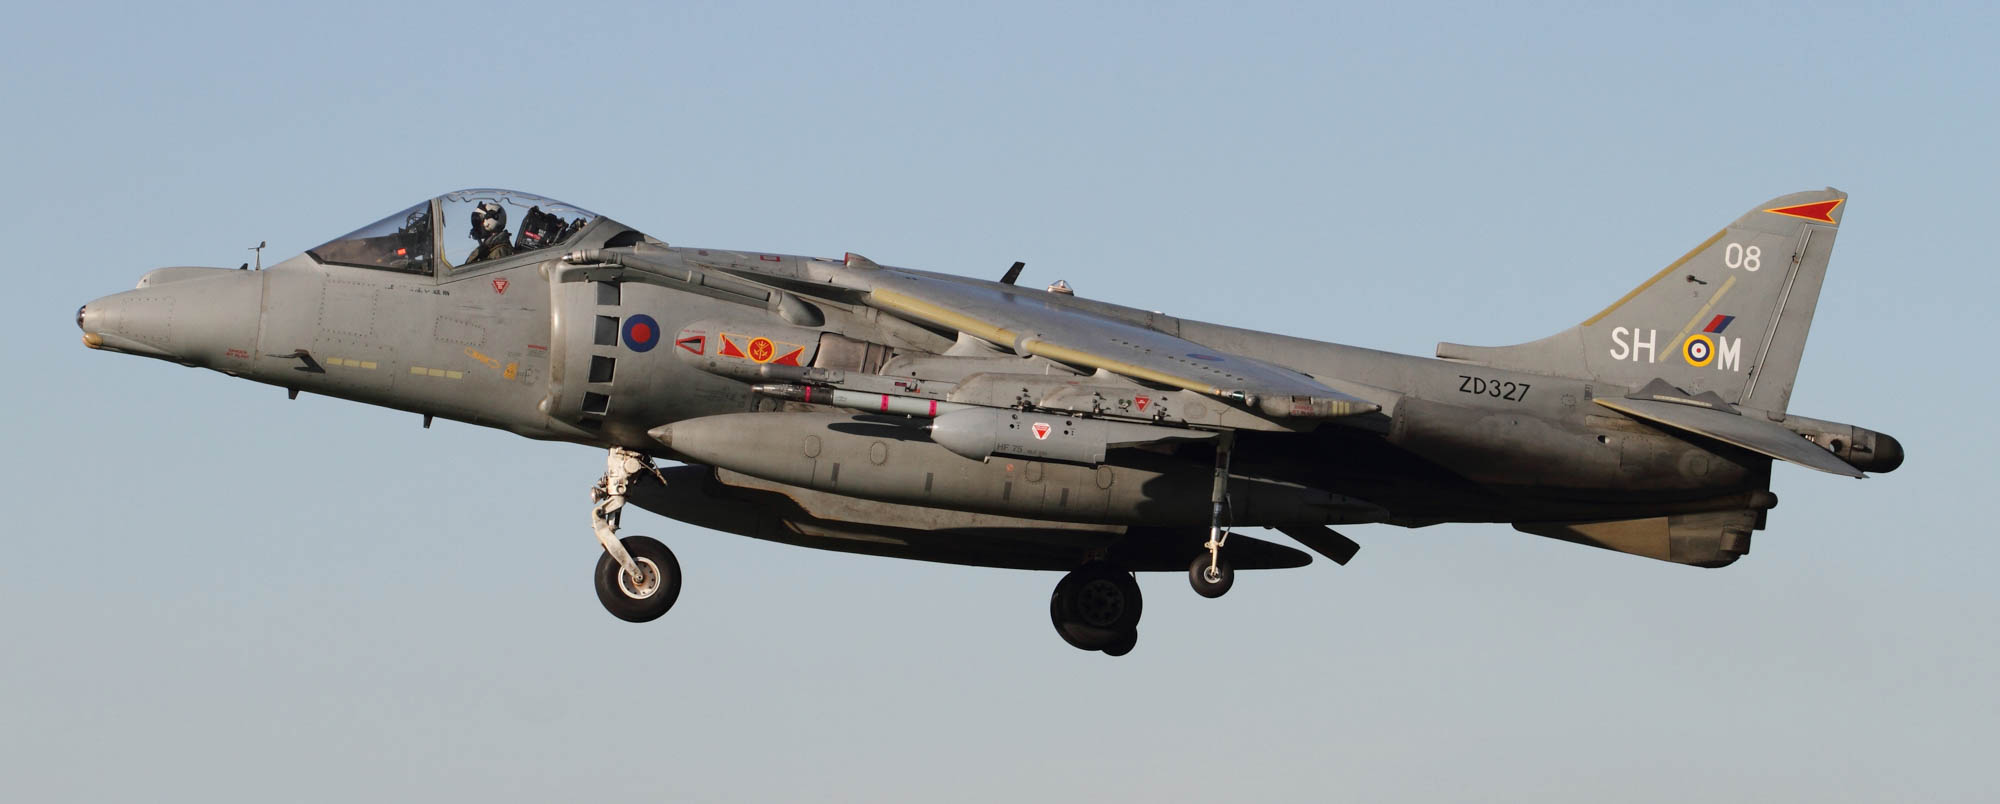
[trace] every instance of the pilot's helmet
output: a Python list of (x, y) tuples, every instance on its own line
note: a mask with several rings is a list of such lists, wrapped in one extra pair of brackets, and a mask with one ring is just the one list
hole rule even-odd
[(479, 239), (490, 233), (501, 231), (506, 225), (506, 210), (499, 205), (491, 202), (480, 202), (472, 212), (470, 218), (473, 238)]

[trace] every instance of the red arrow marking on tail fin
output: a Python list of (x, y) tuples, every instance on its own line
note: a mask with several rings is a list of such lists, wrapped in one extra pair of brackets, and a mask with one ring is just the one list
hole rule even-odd
[(1832, 200), (1763, 210), (1767, 212), (1790, 216), (1818, 222), (1833, 224), (1838, 224), (1831, 216), (1831, 212), (1841, 204), (1845, 199)]

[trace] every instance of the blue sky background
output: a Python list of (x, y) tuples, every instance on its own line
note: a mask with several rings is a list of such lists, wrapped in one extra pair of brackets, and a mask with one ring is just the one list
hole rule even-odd
[[(569, 800), (630, 795), (680, 801), (836, 800), (1989, 801), (1999, 699), (1993, 501), (1996, 118), (2000, 23), (1991, 7), (1901, 4), (1190, 5), (1160, 4), (654, 5), (325, 3), (307, 8), (63, 3), (13, 8), (0, 38), (2, 240), (14, 247), (5, 310), (5, 536), (0, 546), (0, 796), (14, 801)], [(1780, 466), (1777, 509), (1748, 559), (1720, 572), (1680, 567), (1532, 538), (1503, 526), (1355, 527), (1356, 562), (1244, 576), (1227, 599), (1199, 600), (1177, 575), (1151, 576), (1139, 648), (1120, 661), (1067, 648), (1044, 613), (1054, 575), (889, 561), (754, 542), (635, 513), (626, 527), (671, 543), (689, 576), (676, 610), (646, 627), (613, 621), (593, 598), (585, 490), (602, 468), (598, 452), (310, 396), (80, 347), (73, 311), (161, 264), (236, 265), (263, 239), (271, 263), (423, 198), (462, 186), (511, 186), (584, 205), (672, 242), (826, 255), (855, 250), (882, 262), (989, 276), (1025, 259), (1028, 283), (1068, 279), (1082, 294), (1196, 318), (1426, 355), (1438, 340), (1502, 345), (1547, 334), (1588, 316), (1759, 200), (1831, 184), (1853, 194), (1792, 409), (1895, 433), (1912, 457), (1900, 472), (1859, 482)]]

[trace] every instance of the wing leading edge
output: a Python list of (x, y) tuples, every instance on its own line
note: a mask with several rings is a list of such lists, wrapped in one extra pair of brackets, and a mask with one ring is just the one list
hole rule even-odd
[(1378, 411), (1380, 405), (1336, 391), (1303, 374), (1259, 360), (1213, 349), (1175, 336), (1084, 311), (1052, 305), (1032, 291), (990, 288), (881, 269), (871, 280), (866, 303), (884, 311), (963, 332), (1020, 353), (1115, 373), (1137, 380), (1184, 389), (1243, 404), (1271, 417), (1334, 418)]

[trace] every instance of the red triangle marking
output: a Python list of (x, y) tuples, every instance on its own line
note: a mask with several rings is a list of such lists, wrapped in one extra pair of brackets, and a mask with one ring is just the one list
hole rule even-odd
[(803, 347), (799, 347), (773, 361), (776, 365), (799, 366), (799, 360), (802, 355)]
[(1833, 200), (1763, 210), (1767, 212), (1827, 223), (1837, 223), (1829, 214), (1846, 199), (1835, 199)]
[(675, 342), (677, 346), (694, 354), (699, 355), (704, 354), (705, 348), (705, 336), (694, 336), (680, 339)]
[(720, 336), (722, 344), (720, 353), (724, 356), (736, 357), (740, 358), (745, 356), (739, 347), (725, 334)]

